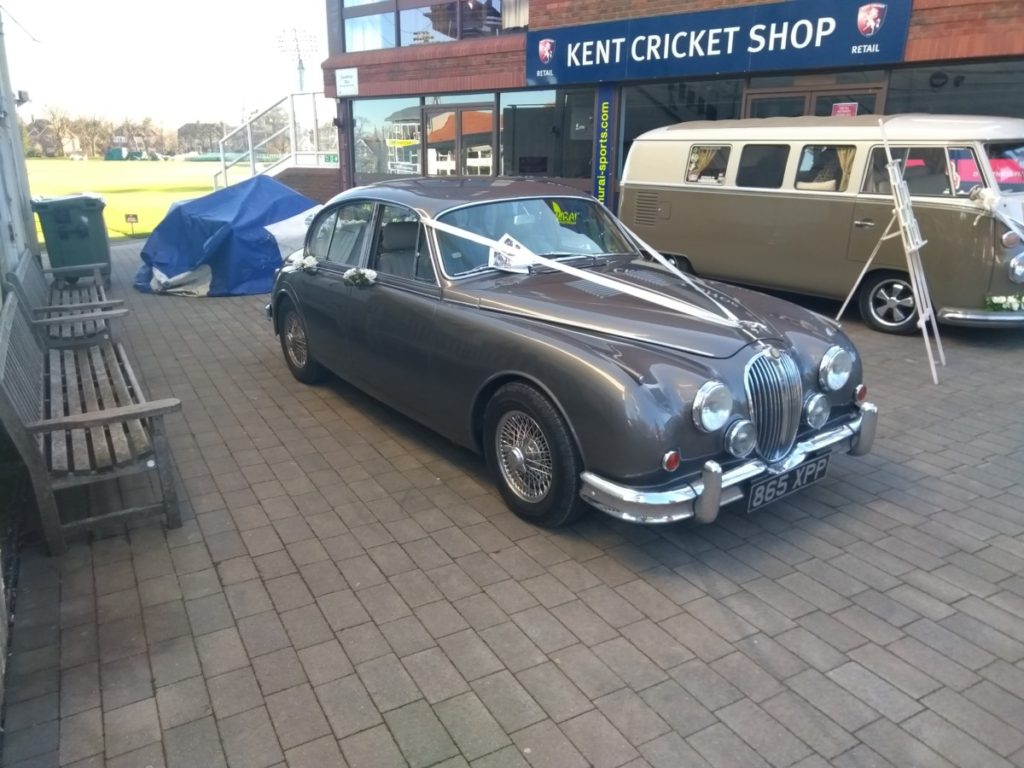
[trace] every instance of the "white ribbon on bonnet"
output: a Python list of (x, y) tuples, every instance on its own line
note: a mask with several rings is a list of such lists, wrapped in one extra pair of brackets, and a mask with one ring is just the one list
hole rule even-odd
[(444, 232), (488, 247), (493, 250), (565, 273), (592, 283), (606, 287), (695, 319), (724, 327), (746, 330), (734, 314), (703, 291), (691, 278), (680, 271), (662, 255), (627, 229), (628, 234), (660, 263), (714, 304), (722, 313), (718, 314), (680, 299), (676, 298), (614, 278), (579, 269), (562, 262), (535, 254), (524, 245), (519, 251), (502, 243), (464, 229), (424, 216), (421, 221), (426, 226), (437, 231)]

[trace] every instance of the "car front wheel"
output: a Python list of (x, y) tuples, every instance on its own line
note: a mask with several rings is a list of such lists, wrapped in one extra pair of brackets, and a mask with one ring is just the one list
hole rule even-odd
[(911, 334), (915, 330), (918, 316), (917, 311), (917, 303), (909, 277), (903, 274), (891, 272), (881, 272), (866, 277), (860, 293), (859, 300), (861, 315), (867, 325), (879, 331), (896, 334)]
[(280, 324), (280, 341), (286, 364), (295, 378), (304, 384), (314, 384), (324, 379), (325, 371), (311, 355), (304, 322), (290, 301), (286, 300), (280, 306), (281, 317)]
[(587, 508), (579, 495), (582, 464), (572, 436), (561, 415), (544, 395), (531, 386), (521, 383), (512, 383), (504, 386), (491, 398), (484, 415), (484, 446), (486, 459), (502, 496), (509, 508), (522, 518), (545, 527), (558, 527), (576, 520)]

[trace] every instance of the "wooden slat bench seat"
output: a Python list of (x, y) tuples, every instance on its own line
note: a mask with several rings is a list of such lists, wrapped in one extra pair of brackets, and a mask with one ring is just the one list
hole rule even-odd
[[(64, 551), (64, 533), (136, 515), (146, 515), (163, 510), (168, 527), (180, 526), (171, 460), (162, 417), (181, 408), (179, 399), (146, 400), (121, 344), (105, 340), (71, 349), (50, 348), (33, 327), (17, 295), (9, 295), (0, 312), (0, 419), (18, 449), (30, 473), (49, 549), (54, 555)], [(66, 523), (61, 521), (54, 494), (58, 490), (152, 470), (158, 471), (163, 501), (150, 505), (118, 510)]]
[[(110, 320), (129, 314), (122, 299), (108, 299), (100, 269), (106, 265), (89, 265), (45, 270), (31, 254), (26, 254), (6, 277), (5, 281), (12, 293), (16, 294), (30, 311), (32, 324), (44, 328), (50, 345), (68, 347), (92, 344), (95, 340), (110, 335)], [(64, 274), (80, 274), (85, 269), (92, 269), (93, 277), (91, 282), (80, 281), (69, 283), (59, 278)], [(47, 274), (53, 275), (53, 282), (47, 281)]]

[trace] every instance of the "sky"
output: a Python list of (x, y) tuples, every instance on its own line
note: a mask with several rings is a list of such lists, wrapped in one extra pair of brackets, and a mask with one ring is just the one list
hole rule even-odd
[(145, 0), (0, 0), (4, 35), (12, 88), (29, 92), (30, 102), (17, 110), (24, 120), (44, 117), (48, 107), (59, 107), (74, 117), (95, 116), (112, 120), (151, 118), (168, 130), (190, 121), (239, 123), (242, 116), (269, 106), (281, 97), (299, 90), (297, 39), (305, 70), (305, 91), (323, 91), (320, 63), (327, 57), (325, 0), (291, 0), (283, 4), (248, 0), (176, 0), (166, 3)]

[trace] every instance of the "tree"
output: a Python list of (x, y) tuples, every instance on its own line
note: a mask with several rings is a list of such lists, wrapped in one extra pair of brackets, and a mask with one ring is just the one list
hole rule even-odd
[(96, 156), (103, 153), (111, 138), (111, 130), (110, 123), (94, 116), (90, 116), (71, 120), (71, 128), (79, 137), (84, 147), (90, 156)]
[(71, 125), (71, 121), (67, 113), (62, 109), (58, 107), (48, 107), (46, 111), (46, 115), (50, 128), (56, 140), (55, 149), (57, 156), (65, 156), (64, 147), (65, 142), (72, 137)]

